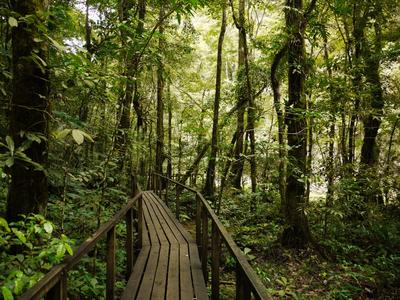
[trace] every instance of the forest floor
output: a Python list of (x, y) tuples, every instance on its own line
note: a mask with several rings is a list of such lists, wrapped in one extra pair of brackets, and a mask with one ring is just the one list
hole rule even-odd
[[(298, 250), (283, 248), (279, 242), (279, 235), (283, 228), (283, 223), (276, 206), (270, 203), (260, 204), (254, 212), (250, 211), (248, 199), (244, 196), (226, 198), (220, 217), (224, 223), (263, 281), (272, 297), (276, 299), (400, 299), (400, 210), (396, 207), (388, 207), (383, 210), (370, 209), (368, 217), (364, 219), (348, 218), (344, 215), (332, 217), (325, 227), (323, 213), (317, 202), (313, 204), (308, 214), (311, 228), (315, 239), (319, 244), (318, 248), (325, 251), (324, 256), (312, 246), (306, 249)], [(222, 290), (228, 300), (232, 298), (234, 287), (228, 283), (235, 280), (232, 275)], [(229, 257), (227, 257), (225, 266), (229, 272)]]

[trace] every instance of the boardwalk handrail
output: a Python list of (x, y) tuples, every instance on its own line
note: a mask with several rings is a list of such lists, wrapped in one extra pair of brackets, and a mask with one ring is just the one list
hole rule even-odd
[[(122, 222), (125, 216), (127, 232), (126, 244), (125, 244), (127, 259), (126, 274), (127, 278), (131, 275), (134, 263), (133, 234), (133, 218), (134, 206), (138, 201), (138, 211), (141, 209), (142, 193), (140, 186), (135, 185), (134, 190), (135, 196), (120, 210), (114, 216), (114, 217), (104, 224), (89, 238), (82, 243), (72, 256), (65, 258), (62, 263), (53, 267), (38, 283), (28, 290), (18, 298), (19, 300), (40, 299), (47, 295), (46, 299), (62, 300), (67, 299), (67, 274), (72, 268), (78, 264), (83, 256), (89, 253), (102, 238), (107, 237), (107, 272), (106, 295), (106, 299), (114, 299), (116, 275), (115, 256), (116, 238), (115, 229), (116, 225)], [(142, 218), (139, 216), (137, 227), (141, 227)]]
[(212, 227), (211, 268), (211, 281), (212, 299), (219, 299), (219, 287), (220, 281), (219, 274), (221, 250), (221, 241), (225, 244), (228, 250), (235, 260), (237, 265), (236, 272), (236, 299), (250, 299), (251, 292), (256, 299), (271, 299), (267, 292), (265, 287), (253, 269), (240, 249), (236, 244), (231, 236), (227, 231), (209, 204), (200, 192), (177, 181), (160, 174), (153, 173), (153, 187), (160, 197), (163, 186), (160, 179), (166, 180), (167, 184), (165, 184), (167, 198), (168, 182), (172, 183), (181, 188), (177, 189), (176, 202), (176, 208), (178, 218), (179, 216), (179, 207), (180, 189), (185, 189), (196, 195), (196, 241), (199, 247), (200, 257), (204, 276), (206, 283), (208, 280), (208, 269), (207, 265), (208, 259), (208, 242), (209, 238), (208, 234), (209, 218), (211, 221)]

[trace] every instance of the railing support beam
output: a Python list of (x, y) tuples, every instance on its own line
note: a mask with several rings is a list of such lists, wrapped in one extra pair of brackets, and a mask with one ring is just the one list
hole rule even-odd
[(115, 266), (115, 226), (113, 226), (109, 231), (107, 234), (107, 280), (106, 289), (107, 287), (106, 295), (106, 299), (108, 300), (112, 300), (114, 299), (115, 289), (115, 281), (116, 277)]
[(218, 300), (219, 298), (220, 272), (220, 261), (221, 249), (220, 234), (218, 230), (218, 228), (214, 222), (212, 222), (212, 267), (211, 265), (212, 272), (211, 279), (212, 285), (211, 283), (212, 293), (212, 300)]

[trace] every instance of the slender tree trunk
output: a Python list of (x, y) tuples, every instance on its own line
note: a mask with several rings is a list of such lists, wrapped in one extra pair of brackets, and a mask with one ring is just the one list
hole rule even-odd
[[(162, 174), (163, 170), (162, 166), (164, 159), (164, 105), (163, 101), (164, 95), (164, 71), (163, 62), (159, 61), (157, 73), (157, 118), (156, 139), (157, 137), (156, 146), (155, 169), (156, 173)], [(159, 26), (159, 48), (162, 52), (164, 45), (163, 37), (164, 29), (163, 24)], [(159, 21), (163, 20), (164, 16), (164, 7), (161, 5), (159, 15)]]
[(360, 105), (361, 99), (362, 69), (361, 58), (362, 52), (362, 46), (364, 38), (364, 33), (365, 23), (364, 19), (361, 15), (361, 4), (359, 3), (354, 5), (353, 18), (353, 30), (354, 52), (352, 73), (353, 79), (353, 88), (355, 93), (354, 108), (350, 117), (349, 134), (348, 154), (348, 158), (349, 170), (351, 174), (354, 173), (354, 167), (351, 165), (354, 163), (355, 155), (356, 126), (359, 115)]
[(304, 92), (305, 70), (304, 72), (305, 56), (304, 36), (305, 28), (304, 16), (300, 13), (303, 8), (303, 0), (287, 0), (286, 4), (287, 8), (286, 13), (286, 27), (289, 32), (290, 37), (288, 49), (288, 62), (289, 66), (288, 71), (288, 102), (286, 108), (285, 122), (288, 130), (288, 155), (290, 162), (288, 170), (286, 193), (286, 202), (283, 210), (285, 215), (286, 227), (283, 232), (281, 241), (284, 246), (299, 248), (311, 241), (311, 234), (309, 230), (307, 218), (304, 212), (305, 198), (305, 189), (304, 176), (306, 172), (307, 140), (306, 131), (306, 122), (304, 114), (306, 110), (306, 102)]
[(325, 64), (327, 68), (328, 77), (330, 82), (329, 86), (330, 86), (329, 90), (330, 94), (330, 118), (328, 151), (327, 172), (326, 170), (327, 178), (327, 190), (326, 203), (327, 207), (331, 207), (333, 204), (334, 193), (333, 189), (334, 179), (334, 145), (335, 131), (336, 125), (335, 127), (336, 102), (336, 98), (333, 87), (332, 88), (333, 82), (331, 63), (329, 61), (329, 54), (328, 50), (327, 37), (324, 40), (324, 56)]
[[(21, 17), (18, 26), (13, 28), (12, 33), (13, 79), (13, 94), (11, 102), (10, 123), (9, 132), (14, 144), (12, 151), (25, 144), (30, 144), (25, 153), (32, 162), (39, 164), (44, 168), (47, 161), (48, 149), (48, 139), (49, 105), (48, 99), (49, 91), (49, 76), (47, 64), (40, 62), (47, 62), (48, 48), (37, 27), (37, 22), (26, 22), (22, 19), (35, 14), (40, 22), (46, 22), (41, 18), (46, 14), (47, 6), (47, 1), (31, 0), (13, 1), (12, 9)], [(10, 168), (11, 182), (9, 187), (7, 203), (7, 217), (9, 221), (17, 219), (20, 214), (39, 213), (45, 213), (48, 199), (47, 177), (44, 171), (38, 169), (30, 163), (15, 158)], [(27, 133), (35, 135), (41, 139), (40, 143), (34, 141), (30, 142), (26, 135)], [(39, 57), (40, 61), (33, 58), (35, 56)]]
[(170, 87), (168, 84), (168, 158), (167, 173), (167, 177), (170, 178), (172, 177), (172, 101), (171, 96)]
[[(239, 87), (238, 94), (237, 127), (235, 135), (236, 135), (236, 141), (234, 153), (234, 159), (231, 166), (230, 184), (237, 189), (241, 189), (242, 187), (241, 183), (244, 165), (243, 153), (244, 147), (245, 118), (246, 105), (248, 102), (249, 90), (248, 92), (245, 77), (245, 34), (243, 34), (239, 28), (244, 28), (245, 18), (245, 0), (239, 0), (239, 18), (236, 23), (239, 30), (238, 66), (238, 81)], [(232, 10), (234, 16), (234, 9), (231, 1)]]
[(216, 84), (214, 104), (213, 121), (212, 137), (210, 157), (208, 162), (207, 173), (206, 177), (205, 186), (203, 190), (204, 196), (214, 199), (215, 182), (216, 168), (216, 164), (218, 149), (218, 132), (219, 128), (218, 124), (219, 120), (219, 110), (221, 91), (222, 64), (222, 59), (223, 45), (226, 29), (226, 3), (224, 1), (222, 9), (222, 17), (220, 33), (218, 43), (217, 63), (216, 80)]
[(281, 205), (283, 207), (285, 206), (286, 198), (286, 163), (287, 159), (285, 135), (286, 129), (285, 122), (284, 109), (281, 100), (280, 82), (279, 81), (276, 74), (280, 63), (282, 59), (288, 51), (288, 43), (281, 48), (281, 49), (275, 56), (272, 64), (271, 71), (271, 81), (273, 93), (274, 101), (274, 105), (278, 120), (278, 131), (279, 153), (279, 189), (280, 193)]

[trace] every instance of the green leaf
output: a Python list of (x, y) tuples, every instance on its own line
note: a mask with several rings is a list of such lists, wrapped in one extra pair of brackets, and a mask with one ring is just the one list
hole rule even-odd
[(10, 158), (9, 156), (5, 162), (5, 165), (8, 167), (12, 167), (14, 163), (14, 157), (11, 156)]
[(66, 243), (64, 245), (66, 250), (68, 253), (68, 254), (72, 256), (73, 255), (73, 251), (70, 245)]
[(60, 131), (55, 131), (53, 134), (53, 136), (57, 139), (65, 139), (67, 135), (71, 133), (71, 129), (64, 129)]
[(81, 134), (87, 139), (91, 142), (94, 143), (94, 140), (93, 139), (88, 133), (81, 131)]
[(64, 52), (66, 48), (67, 47), (65, 47), (53, 39), (49, 36), (47, 36), (47, 37), (55, 47), (55, 48), (61, 52)]
[(56, 255), (58, 258), (62, 258), (64, 255), (66, 250), (66, 246), (65, 248), (64, 244), (59, 244), (57, 248)]
[(51, 223), (50, 222), (46, 222), (44, 225), (44, 229), (46, 232), (47, 233), (51, 234), (53, 230), (53, 227)]
[(14, 300), (14, 298), (12, 294), (11, 290), (4, 286), (0, 289), (2, 289), (2, 293), (4, 300)]
[(27, 241), (25, 236), (24, 233), (14, 228), (12, 228), (12, 231), (17, 237), (21, 242), (25, 244), (26, 242)]
[(10, 16), (8, 20), (8, 22), (11, 28), (12, 27), (18, 27), (18, 22), (15, 18)]
[(73, 130), (72, 131), (72, 136), (75, 141), (78, 145), (81, 145), (84, 141), (84, 136), (80, 130), (75, 129)]
[(0, 217), (0, 226), (4, 228), (7, 232), (10, 232), (11, 231), (6, 220), (5, 219)]
[(25, 285), (26, 277), (25, 279), (22, 275), (21, 277), (17, 278), (14, 283), (14, 288), (13, 290), (14, 294), (18, 295), (21, 294), (22, 291)]
[(14, 153), (15, 147), (13, 139), (9, 136), (7, 136), (6, 139), (7, 144), (10, 152), (11, 152), (11, 155), (15, 154)]

